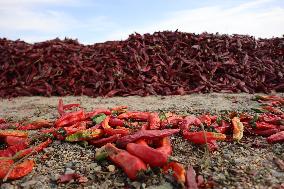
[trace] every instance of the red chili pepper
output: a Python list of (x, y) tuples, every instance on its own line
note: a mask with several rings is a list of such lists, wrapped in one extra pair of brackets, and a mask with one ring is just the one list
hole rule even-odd
[(100, 147), (108, 143), (113, 143), (117, 141), (117, 139), (122, 135), (118, 134), (117, 134), (110, 136), (110, 137), (93, 140), (89, 140), (89, 142), (88, 140), (89, 144), (93, 145), (97, 147)]
[(117, 107), (111, 108), (112, 115), (113, 114), (119, 114), (127, 112), (128, 106), (119, 106)]
[(29, 124), (22, 126), (20, 126), (16, 129), (23, 130), (35, 130), (40, 129), (46, 127), (51, 127), (53, 124), (47, 120), (38, 120), (36, 121), (35, 121)]
[(284, 131), (281, 131), (277, 133), (272, 135), (267, 138), (267, 142), (271, 143), (284, 142)]
[[(32, 171), (35, 164), (33, 160), (27, 159), (22, 162), (23, 163), (18, 164), (14, 167), (13, 167), (11, 172), (10, 173), (7, 178), (10, 179), (17, 179), (25, 176), (31, 172)], [(5, 161), (0, 163), (1, 168), (0, 169), (0, 177), (1, 179), (5, 178), (5, 177), (14, 163), (14, 161), (12, 160), (2, 160), (0, 161)]]
[(124, 135), (128, 135), (130, 131), (129, 130), (129, 129), (122, 127), (124, 128), (120, 128), (114, 129), (109, 126), (109, 124), (110, 116), (108, 116), (103, 120), (102, 125), (103, 128), (105, 133), (109, 135), (111, 135), (120, 134), (124, 136)]
[(19, 125), (19, 123), (14, 124), (10, 123), (1, 123), (0, 126), (0, 130), (11, 129), (17, 128)]
[(124, 126), (124, 121), (120, 119), (116, 118), (111, 118), (109, 121), (109, 125), (112, 126)]
[(200, 126), (201, 125), (201, 121), (196, 117), (191, 115), (192, 116), (186, 116), (181, 123), (180, 128), (182, 130), (188, 130), (192, 125), (196, 126)]
[(65, 114), (64, 107), (63, 109), (64, 104), (63, 106), (63, 100), (60, 98), (58, 102), (58, 112), (60, 116), (61, 114), (61, 116)]
[(184, 131), (183, 133), (183, 137), (188, 140), (196, 144), (206, 144), (206, 142), (209, 142), (213, 140), (225, 140), (227, 136), (221, 133), (210, 132), (202, 131), (194, 132)]
[(0, 124), (5, 123), (6, 123), (6, 120), (4, 118), (0, 118)]
[(26, 137), (24, 138), (28, 137), (28, 133), (23, 131), (15, 130), (0, 130), (0, 138), (3, 137), (11, 136), (20, 137)]
[(41, 143), (36, 146), (25, 149), (18, 152), (13, 156), (13, 159), (19, 159), (29, 154), (33, 154), (37, 153), (41, 151), (48, 146), (48, 145), (52, 143), (52, 140), (48, 138), (47, 140)]
[(263, 109), (275, 114), (282, 114), (283, 113), (280, 109), (270, 106), (262, 106), (262, 110)]
[(172, 154), (172, 150), (171, 141), (169, 137), (165, 137), (161, 139), (160, 144), (161, 142), (160, 147), (157, 148), (157, 150), (162, 152), (168, 155), (171, 155)]
[(249, 130), (251, 134), (252, 133), (256, 135), (265, 136), (269, 136), (278, 132), (279, 132), (279, 129), (275, 128), (270, 128), (272, 129), (258, 130), (253, 129)]
[(186, 173), (186, 177), (187, 189), (198, 189), (198, 186), (196, 180), (196, 175), (195, 171), (192, 166), (189, 166), (187, 171)]
[(256, 129), (262, 130), (262, 129), (266, 130), (264, 129), (274, 129), (278, 126), (275, 126), (275, 125), (263, 122), (255, 122), (253, 126), (252, 127)]
[(87, 112), (85, 115), (86, 119), (92, 118), (93, 117), (99, 114), (111, 115), (111, 111), (107, 109), (96, 109), (91, 112)]
[(28, 142), (27, 138), (17, 137), (11, 136), (7, 136), (5, 139), (6, 144), (9, 146), (11, 146), (22, 143), (28, 143)]
[(219, 125), (213, 128), (218, 132), (224, 134), (230, 130), (231, 126), (231, 125), (224, 120), (221, 120), (220, 127)]
[(284, 121), (279, 115), (269, 114), (263, 114), (259, 116), (258, 120), (261, 121), (266, 122), (271, 124), (280, 125), (284, 125)]
[(173, 161), (168, 163), (163, 167), (163, 172), (166, 173), (167, 173), (171, 170), (173, 171), (173, 175), (178, 182), (184, 184), (185, 182), (185, 178), (186, 172), (184, 166), (181, 164)]
[(80, 104), (67, 104), (63, 106), (64, 111), (65, 110), (69, 110), (75, 107), (80, 107)]
[(143, 121), (148, 121), (149, 115), (149, 113), (147, 112), (126, 112), (128, 113), (123, 113), (118, 116), (117, 118), (122, 119), (133, 119)]
[(137, 157), (138, 157), (146, 163), (150, 165), (152, 167), (160, 167), (164, 165), (168, 162), (169, 155), (166, 154), (156, 149), (152, 148), (147, 145), (132, 143), (128, 143), (126, 148), (129, 153)]
[(159, 129), (160, 127), (160, 119), (158, 113), (150, 113), (149, 116), (148, 120), (149, 122), (149, 129), (153, 130), (154, 129)]
[(213, 152), (212, 151), (218, 150), (218, 148), (219, 148), (217, 143), (216, 140), (212, 140), (207, 143), (209, 150), (209, 151)]
[(137, 179), (137, 177), (140, 171), (146, 171), (147, 168), (145, 164), (142, 160), (126, 151), (117, 148), (112, 144), (109, 143), (105, 145), (105, 148), (109, 156), (109, 159), (115, 163), (117, 165), (122, 168), (129, 178), (133, 180)]
[(255, 100), (269, 101), (273, 100), (271, 101), (280, 100), (283, 98), (276, 96), (272, 95), (268, 96), (269, 95), (265, 96), (257, 95), (255, 96)]
[(18, 152), (27, 148), (28, 144), (27, 146), (27, 143), (20, 143), (22, 144), (17, 144), (9, 147), (3, 150), (0, 150), (0, 157), (11, 157), (13, 156)]
[(197, 118), (201, 121), (201, 123), (208, 125), (206, 126), (209, 126), (211, 125), (211, 119), (209, 115), (202, 115)]
[(141, 130), (131, 135), (129, 135), (122, 137), (117, 140), (117, 144), (124, 147), (129, 143), (137, 141), (135, 140), (144, 139), (154, 139), (161, 138), (172, 135), (173, 134), (177, 133), (181, 130), (177, 129), (165, 129), (163, 130)]
[(85, 120), (85, 114), (83, 110), (79, 110), (79, 111), (68, 113), (65, 114), (56, 121), (55, 124), (56, 127), (62, 127), (75, 124), (77, 122)]

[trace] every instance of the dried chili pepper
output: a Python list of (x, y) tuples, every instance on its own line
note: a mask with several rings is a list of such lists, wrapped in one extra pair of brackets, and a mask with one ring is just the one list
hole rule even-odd
[(58, 109), (57, 107), (59, 115), (61, 115), (61, 116), (65, 114), (64, 107), (63, 108), (64, 104), (63, 106), (63, 100), (60, 98), (58, 102)]
[(5, 123), (6, 123), (6, 120), (4, 118), (0, 118), (0, 124)]
[(230, 130), (231, 126), (229, 123), (224, 120), (221, 120), (219, 125), (213, 128), (218, 132), (224, 134), (228, 132)]
[(18, 152), (27, 148), (28, 147), (27, 143), (20, 143), (22, 144), (18, 144), (11, 146), (10, 146), (7, 148), (3, 150), (0, 150), (0, 157), (11, 157), (13, 156)]
[(270, 136), (266, 139), (267, 141), (267, 142), (271, 143), (275, 143), (280, 142), (278, 143), (284, 142), (284, 131), (280, 131), (280, 132), (274, 134)]
[(94, 129), (92, 130), (82, 130), (70, 135), (65, 138), (66, 141), (71, 142), (83, 141), (96, 139), (102, 136), (103, 132), (101, 129)]
[(113, 144), (109, 143), (105, 145), (105, 149), (108, 155), (109, 159), (124, 170), (124, 171), (130, 179), (135, 180), (137, 179), (138, 175), (141, 171), (146, 171), (147, 168), (145, 164), (142, 160), (126, 151), (116, 148)]
[(111, 136), (110, 137), (93, 140), (89, 140), (89, 142), (88, 140), (89, 144), (93, 145), (97, 147), (100, 147), (108, 143), (112, 143), (116, 142), (121, 135), (120, 134), (116, 134)]
[(186, 172), (186, 179), (187, 189), (198, 189), (198, 186), (196, 180), (196, 175), (195, 171), (192, 166), (188, 166), (188, 168)]
[(32, 123), (22, 126), (17, 127), (17, 129), (22, 130), (35, 130), (40, 129), (46, 127), (51, 127), (53, 125), (50, 121), (46, 120), (36, 120), (38, 121), (33, 121)]
[(168, 162), (169, 158), (169, 155), (158, 150), (150, 147), (151, 146), (140, 144), (132, 143), (128, 143), (126, 147), (127, 151), (131, 154), (137, 157), (138, 157), (146, 163), (150, 165), (152, 167), (160, 167), (164, 165)]
[(278, 132), (279, 132), (279, 129), (275, 128), (270, 128), (272, 129), (257, 130), (253, 129), (249, 130), (250, 132), (256, 135), (265, 136), (269, 136)]
[(5, 138), (5, 143), (9, 146), (10, 146), (23, 143), (28, 143), (28, 142), (27, 138), (20, 137), (8, 136), (6, 137)]
[(149, 129), (153, 130), (154, 129), (159, 129), (160, 125), (160, 119), (158, 113), (150, 113), (148, 118), (149, 124)]
[(149, 113), (147, 112), (126, 112), (128, 113), (123, 113), (117, 116), (119, 117), (116, 118), (123, 119), (133, 119), (141, 121), (148, 121), (149, 115)]
[(125, 125), (123, 120), (116, 118), (111, 118), (109, 121), (109, 125), (112, 126), (124, 126)]
[(20, 137), (26, 137), (24, 138), (28, 137), (28, 133), (23, 131), (15, 130), (0, 130), (0, 138), (3, 137), (11, 136)]
[(180, 128), (182, 130), (188, 130), (192, 125), (199, 126), (201, 125), (201, 121), (196, 117), (192, 115), (190, 116), (186, 116), (181, 123)]
[(90, 112), (88, 112), (85, 114), (85, 118), (88, 119), (93, 117), (99, 114), (111, 115), (111, 111), (107, 109), (96, 109)]
[(251, 126), (255, 129), (263, 130), (268, 129), (274, 129), (278, 126), (264, 122), (256, 122)]
[(109, 135), (121, 134), (122, 135), (128, 135), (130, 131), (129, 130), (129, 129), (123, 127), (115, 129), (114, 129), (109, 126), (110, 116), (108, 116), (103, 120), (102, 125), (103, 128), (105, 133)]
[(57, 120), (56, 119), (55, 126), (58, 127), (62, 127), (74, 124), (79, 121), (82, 121), (86, 119), (85, 114), (83, 110), (79, 110), (79, 111), (68, 113), (65, 114)]
[(188, 140), (196, 144), (207, 144), (205, 143), (214, 140), (225, 140), (227, 136), (221, 133), (210, 132), (202, 131), (194, 132), (184, 131), (183, 133), (183, 137)]
[(269, 112), (276, 114), (282, 114), (283, 112), (279, 109), (268, 105), (266, 106), (262, 106), (261, 109), (266, 110)]
[(169, 173), (170, 169), (171, 170), (173, 171), (173, 175), (178, 182), (184, 184), (186, 180), (185, 178), (186, 174), (186, 173), (185, 169), (183, 165), (177, 162), (172, 161), (172, 162), (167, 163), (164, 167), (163, 165), (163, 172), (165, 173)]
[(238, 117), (234, 117), (232, 120), (233, 130), (233, 139), (238, 141), (241, 140), (242, 136), (243, 138), (244, 127), (242, 123)]
[(173, 134), (177, 133), (181, 130), (177, 129), (165, 129), (163, 130), (141, 130), (131, 135), (129, 135), (122, 137), (117, 140), (117, 144), (120, 146), (124, 146), (124, 147), (129, 143), (137, 141), (135, 140), (144, 139), (154, 139), (161, 138), (172, 135)]
[[(10, 179), (17, 179), (25, 176), (31, 172), (32, 171), (35, 164), (33, 160), (27, 159), (13, 167), (7, 178)], [(5, 160), (4, 167), (1, 166), (0, 169), (0, 178), (5, 178), (5, 177), (8, 173), (10, 169), (14, 163), (14, 161), (12, 160)], [(0, 163), (0, 165), (4, 165), (1, 163)], [(2, 159), (1, 161), (3, 161)]]
[(198, 118), (201, 122), (202, 123), (208, 126), (210, 126), (212, 121), (211, 122), (211, 117), (208, 115), (200, 115), (202, 116), (198, 116)]
[(216, 140), (211, 140), (207, 142), (207, 144), (209, 151), (212, 151), (210, 152), (217, 150), (219, 149), (217, 148), (219, 148), (217, 143)]
[(33, 154), (37, 153), (41, 151), (45, 148), (50, 144), (52, 143), (52, 140), (48, 138), (47, 140), (41, 143), (36, 146), (25, 149), (17, 152), (13, 157), (13, 159), (19, 159), (29, 154)]
[(162, 152), (168, 155), (171, 155), (172, 154), (172, 150), (171, 141), (169, 137), (165, 137), (161, 139), (160, 144), (158, 148), (156, 148), (157, 150)]

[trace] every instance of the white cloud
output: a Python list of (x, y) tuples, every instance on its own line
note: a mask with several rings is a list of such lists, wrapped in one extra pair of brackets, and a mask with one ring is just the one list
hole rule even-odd
[(247, 3), (241, 4), (237, 7), (227, 8), (220, 6), (216, 6), (204, 7), (195, 9), (185, 10), (169, 13), (169, 18), (157, 22), (149, 26), (133, 28), (123, 29), (115, 31), (107, 37), (111, 39), (126, 39), (129, 33), (137, 32), (142, 33), (151, 33), (156, 31), (171, 30), (177, 30), (185, 32), (201, 33), (206, 31), (214, 33), (216, 32), (228, 34), (246, 34), (264, 38), (265, 37), (282, 36), (284, 33), (284, 8), (278, 7), (267, 8), (264, 6), (272, 0), (258, 0)]

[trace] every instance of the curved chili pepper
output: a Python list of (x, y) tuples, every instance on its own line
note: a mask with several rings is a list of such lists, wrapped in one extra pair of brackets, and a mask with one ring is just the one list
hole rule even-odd
[(269, 114), (263, 114), (259, 116), (258, 120), (261, 121), (272, 124), (279, 125), (284, 125), (284, 121), (279, 115)]
[(198, 118), (201, 122), (202, 123), (208, 125), (206, 126), (210, 126), (212, 121), (211, 122), (211, 117), (208, 115), (202, 115), (198, 116)]
[(270, 128), (272, 129), (258, 130), (253, 129), (249, 130), (250, 132), (256, 135), (265, 136), (269, 136), (274, 134), (280, 131), (278, 130), (280, 129), (274, 128)]
[(149, 129), (153, 130), (154, 129), (159, 129), (160, 127), (160, 121), (159, 114), (157, 113), (150, 113), (148, 119), (149, 125)]
[(33, 154), (37, 153), (41, 151), (45, 148), (50, 144), (52, 143), (52, 140), (48, 138), (47, 140), (37, 145), (38, 146), (30, 147), (30, 148), (19, 151), (13, 156), (13, 159), (19, 159), (29, 154)]
[(131, 135), (129, 135), (122, 137), (117, 140), (117, 144), (123, 147), (124, 147), (129, 143), (137, 141), (135, 140), (144, 139), (154, 139), (161, 138), (172, 135), (173, 134), (177, 133), (181, 130), (177, 129), (165, 129), (163, 130), (140, 130), (137, 132)]
[(3, 150), (0, 150), (0, 157), (11, 157), (13, 156), (18, 152), (22, 150), (27, 148), (28, 144), (27, 146), (27, 143), (20, 143), (22, 144), (18, 144), (11, 146), (10, 146), (7, 148)]
[(93, 140), (89, 140), (89, 142), (88, 140), (89, 144), (93, 145), (97, 147), (100, 147), (108, 143), (113, 143), (117, 141), (117, 139), (122, 135), (118, 134), (117, 134), (110, 136), (110, 137)]
[(216, 140), (209, 140), (211, 141), (207, 141), (209, 142), (207, 143), (209, 151), (212, 151), (210, 152), (217, 150), (219, 149), (217, 148), (219, 148), (217, 143)]
[(65, 112), (63, 106), (63, 100), (60, 98), (58, 102), (58, 109), (57, 107), (59, 115), (61, 115), (61, 116), (65, 114)]
[(137, 179), (138, 174), (142, 171), (146, 171), (147, 168), (144, 162), (139, 158), (133, 155), (132, 155), (128, 152), (127, 151), (116, 148), (113, 144), (109, 143), (105, 145), (105, 148), (108, 154), (109, 159), (115, 163), (117, 165), (122, 168), (129, 178), (133, 180)]
[(192, 125), (199, 126), (201, 125), (201, 121), (196, 117), (191, 115), (192, 116), (186, 116), (181, 123), (180, 128), (182, 130), (188, 130)]
[(264, 122), (256, 122), (253, 124), (253, 128), (261, 130), (262, 128), (262, 130), (269, 129), (274, 129), (278, 126)]
[(119, 114), (127, 112), (128, 106), (119, 106), (117, 107), (111, 108), (112, 115), (113, 114)]
[(0, 137), (14, 136), (17, 137), (26, 137), (24, 138), (28, 137), (28, 133), (23, 131), (15, 130), (0, 130)]
[(116, 118), (111, 118), (109, 121), (109, 125), (112, 126), (124, 126), (124, 121), (120, 119)]
[(231, 126), (231, 125), (224, 120), (221, 120), (220, 123), (221, 124), (213, 128), (218, 132), (224, 134), (230, 130)]
[(282, 132), (279, 132), (270, 136), (266, 139), (267, 141), (267, 142), (271, 143), (284, 142), (284, 131), (280, 131)]
[(17, 137), (11, 136), (7, 136), (5, 139), (5, 143), (9, 146), (18, 145), (16, 144), (26, 143), (27, 145), (28, 141), (27, 138)]
[(107, 109), (96, 109), (91, 112), (88, 112), (85, 114), (85, 118), (88, 119), (93, 117), (99, 114), (111, 115), (111, 111)]
[(233, 130), (233, 139), (238, 141), (241, 140), (242, 136), (243, 138), (244, 127), (242, 123), (238, 117), (234, 117), (232, 120)]
[(133, 119), (143, 121), (148, 121), (149, 115), (149, 113), (147, 112), (126, 112), (128, 113), (123, 113), (118, 116), (117, 118), (122, 119)]
[(91, 130), (87, 129), (89, 130), (82, 130), (70, 135), (65, 138), (66, 141), (70, 142), (85, 141), (94, 139), (98, 138), (102, 136), (103, 132), (101, 129), (95, 129)]
[(72, 104), (67, 104), (63, 106), (64, 111), (65, 110), (68, 110), (73, 108), (76, 107), (80, 107), (80, 104), (76, 104), (78, 103), (74, 104), (76, 103)]
[(65, 114), (56, 121), (55, 124), (56, 127), (62, 127), (74, 124), (79, 121), (82, 121), (86, 119), (85, 114), (83, 110), (79, 110), (79, 111), (68, 113)]
[(262, 106), (262, 108), (260, 109), (266, 110), (272, 113), (277, 114), (282, 114), (283, 113), (280, 109), (270, 106)]
[(152, 167), (160, 167), (164, 165), (168, 162), (169, 157), (170, 156), (156, 149), (152, 148), (147, 145), (132, 143), (128, 143), (126, 147), (127, 151), (131, 154), (137, 157), (138, 157), (146, 163), (150, 165)]
[(51, 127), (53, 124), (47, 120), (36, 120), (38, 121), (33, 121), (32, 123), (22, 126), (20, 126), (16, 129), (23, 130), (35, 130), (40, 129), (44, 127)]
[(183, 137), (188, 140), (196, 144), (207, 144), (205, 143), (214, 140), (225, 140), (227, 136), (221, 133), (210, 132), (202, 131), (194, 132), (184, 131), (183, 133)]
[(163, 171), (164, 173), (168, 173), (171, 169), (173, 171), (173, 175), (176, 180), (180, 183), (184, 184), (185, 183), (185, 179), (186, 173), (184, 166), (181, 164), (173, 161), (168, 163), (164, 166), (163, 167)]
[(122, 127), (120, 128), (114, 129), (109, 126), (110, 116), (108, 116), (103, 120), (102, 125), (103, 128), (105, 133), (109, 135), (121, 134), (122, 135), (128, 135), (130, 131), (129, 130), (129, 129), (123, 127), (122, 129)]
[(161, 139), (160, 144), (161, 142), (160, 147), (156, 148), (157, 150), (162, 152), (168, 155), (171, 155), (172, 154), (172, 150), (171, 141), (169, 137), (165, 137)]
[[(35, 164), (33, 160), (27, 159), (22, 162), (23, 163), (18, 164), (14, 167), (12, 169), (10, 173), (7, 178), (10, 179), (17, 179), (25, 176), (31, 172), (32, 171)], [(3, 179), (8, 173), (10, 169), (14, 163), (14, 161), (10, 159), (11, 160), (4, 160), (4, 163), (2, 162), (0, 164), (0, 178)]]
[(198, 189), (198, 186), (196, 180), (196, 173), (192, 166), (189, 166), (187, 171), (186, 172), (186, 180), (187, 188), (190, 189)]

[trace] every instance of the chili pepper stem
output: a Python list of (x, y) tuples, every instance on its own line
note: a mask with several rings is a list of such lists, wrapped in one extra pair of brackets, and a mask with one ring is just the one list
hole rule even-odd
[(203, 132), (203, 136), (205, 140), (205, 149), (204, 154), (202, 160), (204, 163), (205, 168), (207, 169), (210, 165), (210, 156), (208, 144), (207, 139), (206, 133), (204, 127), (203, 123), (202, 125), (201, 123), (201, 128)]

